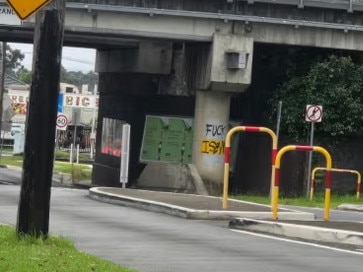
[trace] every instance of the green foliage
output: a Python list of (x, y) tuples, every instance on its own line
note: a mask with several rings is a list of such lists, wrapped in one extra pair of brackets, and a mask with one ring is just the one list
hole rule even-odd
[(51, 236), (46, 239), (36, 238), (32, 236), (21, 236), (18, 238), (15, 234), (15, 230), (11, 227), (0, 225), (0, 271), (28, 272), (29, 271), (35, 272), (52, 271), (66, 272), (71, 271), (111, 271), (128, 272), (135, 271), (98, 258), (94, 256), (76, 250), (72, 242), (62, 238)]
[(29, 70), (25, 68), (20, 68), (22, 69), (19, 69), (16, 73), (17, 78), (21, 81), (27, 84), (30, 84), (32, 79), (32, 74), (30, 70), (29, 72)]
[[(16, 77), (21, 81), (30, 85), (32, 77), (32, 72), (24, 67), (21, 63), (25, 56), (20, 50), (16, 49), (13, 50), (8, 44), (6, 50), (6, 60), (5, 64), (6, 68), (6, 73), (12, 76)], [(84, 73), (80, 71), (74, 72), (76, 71), (67, 71), (62, 65), (60, 74), (61, 82), (72, 84), (76, 85), (77, 87), (81, 88), (83, 84), (89, 84), (89, 91), (93, 92), (95, 86), (98, 82), (98, 75), (92, 71), (87, 72), (89, 73)], [(0, 51), (0, 57), (1, 55), (1, 49)]]
[[(351, 136), (359, 132), (363, 126), (363, 67), (352, 62), (351, 58), (347, 57), (342, 57), (330, 56), (327, 60), (313, 64), (308, 72), (297, 76), (293, 76), (276, 91), (271, 103), (276, 105), (279, 100), (283, 101), (281, 130), (285, 132), (292, 138), (297, 141), (305, 139), (307, 135), (307, 123), (305, 120), (305, 108), (307, 104), (323, 105), (323, 122), (316, 125), (315, 129), (316, 133), (319, 133), (321, 138), (332, 139), (337, 142), (346, 137)], [(276, 115), (276, 109), (272, 108), (272, 113), (271, 118)]]
[(72, 180), (78, 180), (76, 181), (83, 180), (87, 180), (91, 179), (92, 169), (89, 165), (84, 164), (80, 164), (65, 162), (55, 162), (54, 167), (54, 172), (67, 173), (71, 174), (72, 178)]
[[(89, 86), (89, 91), (93, 93), (94, 87), (98, 82), (98, 75), (95, 73), (91, 71), (85, 74), (84, 73), (80, 71), (76, 72), (70, 71), (68, 72), (62, 65), (61, 70), (61, 82), (62, 82), (75, 85), (80, 88), (81, 88), (83, 84), (88, 84)], [(13, 72), (19, 80), (25, 83), (30, 84), (32, 79), (32, 72), (23, 67), (21, 67), (16, 72)]]
[(61, 72), (61, 80), (62, 82), (71, 84), (75, 85), (80, 88), (81, 88), (83, 84), (88, 84), (89, 86), (89, 92), (93, 92), (95, 84), (97, 84), (98, 80), (98, 76), (95, 72), (90, 71), (86, 74), (80, 71), (76, 72), (72, 71), (68, 71), (63, 68)]
[(7, 43), (6, 50), (6, 54), (5, 65), (6, 73), (7, 73), (14, 76), (17, 70), (23, 68), (23, 66), (21, 63), (25, 56), (19, 49), (15, 49), (13, 50)]

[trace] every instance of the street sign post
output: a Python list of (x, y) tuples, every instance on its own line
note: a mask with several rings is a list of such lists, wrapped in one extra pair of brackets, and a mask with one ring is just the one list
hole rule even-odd
[[(320, 105), (306, 105), (305, 116), (305, 121), (309, 122), (311, 123), (310, 140), (310, 146), (313, 146), (314, 136), (314, 131), (315, 123), (320, 122), (322, 121), (323, 107)], [(308, 198), (309, 197), (310, 187), (311, 171), (312, 165), (312, 151), (309, 151), (308, 163), (307, 184), (307, 190), (306, 194)]]
[(308, 122), (314, 123), (317, 122), (321, 122), (322, 120), (322, 115), (323, 109), (321, 105), (307, 105), (306, 108), (305, 116), (305, 120)]
[(56, 126), (58, 130), (66, 130), (66, 128), (68, 124), (68, 120), (66, 116), (62, 114), (58, 114), (57, 117), (56, 122)]
[(7, 2), (13, 9), (21, 20), (23, 20), (27, 18), (38, 10), (45, 6), (47, 4), (53, 0), (26, 0), (28, 1), (22, 0), (6, 0)]
[(21, 21), (20, 19), (12, 8), (7, 6), (0, 6), (0, 24), (3, 25), (14, 25), (19, 26), (21, 25)]

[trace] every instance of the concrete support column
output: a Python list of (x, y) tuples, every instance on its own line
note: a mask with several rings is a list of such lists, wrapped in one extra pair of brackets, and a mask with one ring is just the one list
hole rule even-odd
[(225, 137), (228, 131), (228, 127), (230, 110), (230, 100), (231, 96), (228, 92), (206, 91), (196, 91), (196, 98), (194, 124), (193, 157), (193, 162), (204, 182), (212, 191), (212, 192), (219, 189), (223, 182), (224, 156), (224, 151)]

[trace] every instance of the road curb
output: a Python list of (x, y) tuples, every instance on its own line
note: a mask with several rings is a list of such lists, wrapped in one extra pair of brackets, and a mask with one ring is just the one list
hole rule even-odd
[(359, 232), (350, 231), (320, 227), (278, 222), (257, 220), (246, 218), (235, 218), (229, 222), (229, 228), (247, 231), (263, 233), (298, 239), (306, 240), (315, 242), (339, 244), (359, 246), (363, 246), (363, 233)]
[(362, 205), (346, 204), (342, 204), (337, 207), (338, 210), (355, 211), (358, 212), (363, 212), (363, 207)]
[[(142, 209), (155, 212), (165, 213), (171, 215), (189, 219), (216, 220), (230, 220), (239, 217), (246, 217), (260, 219), (270, 219), (272, 214), (271, 212), (242, 211), (231, 211), (209, 210), (197, 210), (169, 204), (161, 202), (137, 198), (102, 191), (101, 188), (95, 187), (89, 189), (89, 197), (92, 199), (113, 204)], [(315, 219), (315, 215), (311, 213), (307, 213), (294, 211), (288, 211), (280, 213), (280, 217), (284, 219), (297, 220), (303, 220), (307, 221)]]

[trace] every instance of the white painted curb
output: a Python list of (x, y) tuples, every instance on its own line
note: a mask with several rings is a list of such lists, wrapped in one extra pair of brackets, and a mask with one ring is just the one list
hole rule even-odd
[[(239, 217), (245, 217), (259, 219), (272, 219), (272, 212), (265, 212), (233, 211), (205, 210), (197, 210), (155, 201), (136, 198), (102, 191), (101, 188), (94, 187), (89, 189), (89, 197), (92, 199), (104, 202), (126, 206), (157, 212), (162, 212), (167, 214), (190, 219), (223, 220), (230, 220)], [(315, 215), (311, 213), (307, 213), (295, 211), (283, 212), (279, 213), (279, 218), (289, 220), (302, 220), (306, 221), (315, 219)]]
[(363, 233), (359, 232), (350, 231), (303, 225), (294, 224), (290, 223), (283, 223), (277, 222), (256, 220), (248, 218), (237, 218), (230, 222), (230, 228), (265, 233), (287, 237), (300, 239), (317, 242), (332, 243), (344, 244), (348, 245), (363, 246)]

